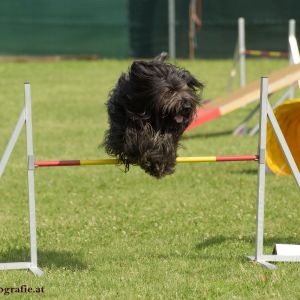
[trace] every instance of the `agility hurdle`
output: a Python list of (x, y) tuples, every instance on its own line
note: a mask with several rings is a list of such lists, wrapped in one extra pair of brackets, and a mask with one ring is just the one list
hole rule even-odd
[[(255, 255), (248, 258), (272, 269), (277, 268), (268, 262), (272, 261), (289, 261), (300, 262), (300, 251), (297, 245), (284, 245), (284, 249), (285, 253), (276, 255), (263, 255), (264, 210), (265, 182), (265, 172), (266, 166), (265, 162), (266, 152), (266, 138), (267, 116), (269, 118), (298, 186), (300, 189), (300, 173), (278, 124), (268, 100), (268, 78), (261, 78), (261, 87), (260, 126), (259, 153), (255, 155), (210, 156), (196, 157), (177, 157), (177, 163), (193, 163), (216, 162), (249, 161), (255, 161), (259, 163), (258, 172), (258, 178), (256, 224), (256, 248)], [(44, 167), (77, 166), (117, 165), (121, 162), (116, 159), (84, 160), (65, 160), (43, 161), (36, 161), (33, 150), (32, 125), (31, 96), (30, 87), (30, 83), (25, 83), (25, 105), (22, 111), (0, 162), (0, 178), (4, 171), (19, 135), (25, 123), (27, 147), (27, 166), (28, 188), (30, 236), (30, 262), (14, 262), (0, 263), (0, 270), (28, 269), (37, 276), (43, 276), (43, 271), (38, 267), (37, 252), (36, 223), (34, 173), (37, 168)], [(289, 250), (292, 247), (294, 255), (290, 255)], [(278, 244), (277, 249), (283, 249)], [(295, 247), (297, 252), (295, 255)]]
[[(245, 19), (240, 17), (238, 20), (238, 36), (234, 52), (232, 69), (231, 69), (228, 81), (228, 92), (232, 91), (233, 80), (236, 75), (237, 71), (237, 66), (239, 63), (239, 73), (240, 77), (239, 79), (240, 87), (246, 86), (246, 57), (249, 56), (259, 57), (280, 58), (288, 58), (290, 63), (290, 64), (294, 64), (293, 51), (293, 42), (290, 41), (292, 36), (296, 41), (296, 22), (294, 19), (290, 19), (288, 25), (289, 23), (288, 32), (288, 37), (287, 41), (289, 46), (288, 52), (276, 51), (251, 50), (246, 48), (246, 42)], [(291, 87), (290, 93), (290, 97), (293, 98), (293, 88)]]
[[(34, 164), (35, 167), (48, 167), (71, 166), (81, 166), (104, 165), (117, 165), (123, 163), (117, 159), (102, 159), (100, 160), (62, 160), (54, 161), (56, 160), (50, 161), (36, 161)], [(176, 157), (176, 163), (192, 163), (213, 162), (218, 162), (249, 161), (258, 161), (258, 155), (234, 155), (232, 156), (212, 156), (190, 157)]]
[[(288, 43), (289, 47), (288, 52), (274, 51), (246, 50), (245, 34), (245, 22), (244, 18), (238, 18), (238, 40), (235, 49), (233, 66), (231, 70), (228, 82), (228, 91), (232, 90), (233, 79), (236, 74), (237, 65), (239, 62), (240, 87), (245, 86), (246, 82), (246, 57), (248, 56), (282, 58), (289, 58), (289, 65), (300, 63), (300, 59), (299, 50), (296, 37), (296, 21), (293, 19), (289, 20), (289, 24)], [(233, 132), (233, 135), (244, 134), (248, 131), (247, 127), (247, 123), (249, 122), (259, 109), (259, 103), (240, 124), (241, 125), (237, 126)], [(277, 107), (285, 100), (294, 98), (295, 88), (296, 84), (300, 89), (300, 79), (298, 82), (292, 83), (289, 87), (280, 97), (273, 106), (273, 108)], [(258, 132), (259, 128), (259, 124), (257, 124), (249, 131), (249, 135), (252, 136)]]

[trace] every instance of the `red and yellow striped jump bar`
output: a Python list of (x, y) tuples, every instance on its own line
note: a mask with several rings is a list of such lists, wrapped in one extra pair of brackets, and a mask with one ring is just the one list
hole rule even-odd
[(285, 57), (285, 58), (289, 56), (288, 52), (274, 51), (269, 51), (251, 50), (245, 50), (245, 51), (241, 53), (249, 56), (253, 56), (268, 57)]
[[(116, 165), (122, 163), (116, 159), (101, 159), (99, 160), (61, 160), (41, 161), (37, 161), (34, 163), (35, 167), (50, 167), (71, 166), (81, 166), (104, 165)], [(177, 163), (192, 163), (211, 162), (215, 162), (250, 161), (258, 161), (258, 155), (234, 155), (232, 156), (212, 156), (190, 157), (178, 157), (176, 160)]]

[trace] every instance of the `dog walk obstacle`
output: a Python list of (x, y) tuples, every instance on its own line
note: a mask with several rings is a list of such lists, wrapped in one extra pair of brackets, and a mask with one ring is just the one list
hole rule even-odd
[[(300, 262), (300, 253), (298, 245), (276, 245), (276, 254), (268, 255), (263, 255), (264, 217), (265, 179), (266, 159), (266, 149), (267, 117), (268, 117), (293, 175), (300, 189), (300, 175), (296, 164), (275, 117), (272, 109), (268, 101), (268, 78), (261, 78), (261, 86), (260, 127), (259, 150), (257, 155), (229, 156), (188, 157), (177, 157), (177, 163), (217, 162), (236, 161), (258, 161), (258, 179), (256, 225), (256, 248), (255, 255), (248, 258), (272, 269), (276, 267), (269, 262), (290, 261), (295, 261)], [(87, 160), (66, 160), (44, 161), (36, 161), (33, 150), (32, 122), (31, 99), (30, 84), (25, 82), (25, 105), (22, 111), (0, 162), (0, 178), (4, 171), (24, 124), (26, 125), (27, 157), (28, 194), (29, 202), (29, 219), (30, 241), (30, 262), (14, 262), (0, 263), (0, 270), (30, 269), (36, 276), (41, 276), (44, 272), (38, 267), (37, 252), (36, 221), (34, 173), (37, 168), (44, 167), (75, 166), (110, 165), (115, 165), (120, 162), (115, 159)]]
[[(205, 123), (213, 120), (224, 115), (234, 111), (238, 109), (259, 99), (260, 95), (260, 82), (261, 81), (257, 80), (233, 92), (221, 97), (215, 99), (203, 105), (197, 112), (191, 124), (186, 130), (187, 131), (191, 130)], [(268, 93), (271, 94), (281, 89), (296, 83), (300, 78), (300, 63), (295, 65), (291, 65), (273, 73), (269, 77), (269, 88)]]

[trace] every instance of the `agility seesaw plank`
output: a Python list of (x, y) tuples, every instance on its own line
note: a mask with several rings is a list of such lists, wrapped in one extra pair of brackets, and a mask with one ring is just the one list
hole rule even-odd
[[(233, 111), (259, 99), (260, 89), (260, 82), (261, 81), (257, 80), (231, 93), (211, 101), (200, 108), (197, 112), (191, 125), (185, 130), (188, 131), (201, 125), (202, 124), (210, 121)], [(300, 79), (300, 63), (295, 65), (291, 65), (273, 73), (269, 77), (269, 94), (273, 93), (279, 90), (296, 82)]]

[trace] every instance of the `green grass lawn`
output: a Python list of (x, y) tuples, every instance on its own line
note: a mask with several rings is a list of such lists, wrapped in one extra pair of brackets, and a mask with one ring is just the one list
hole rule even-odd
[[(271, 271), (248, 261), (245, 256), (254, 254), (257, 175), (257, 165), (254, 161), (218, 164), (193, 164), (177, 165), (175, 174), (160, 180), (153, 179), (137, 167), (131, 167), (128, 173), (124, 174), (124, 168), (111, 166), (41, 169), (36, 171), (36, 187), (38, 258), (40, 266), (46, 274), (39, 278), (26, 271), (0, 271), (0, 287), (17, 287), (23, 284), (33, 287), (44, 287), (44, 298), (49, 299), (294, 299), (300, 299), (300, 263), (278, 263), (278, 270)], [(130, 61), (103, 60), (90, 62), (72, 61), (49, 63), (0, 63), (0, 156), (4, 149), (23, 105), (23, 82), (29, 80), (32, 86), (34, 151), (37, 159), (94, 159), (106, 157), (104, 150), (100, 147), (107, 124), (105, 102), (120, 73), (127, 70)], [(29, 245), (25, 138), (24, 132), (17, 144), (0, 184), (0, 262), (29, 260)], [(271, 253), (274, 243), (299, 243), (300, 232), (299, 219), (300, 204), (299, 191), (291, 177), (281, 177), (267, 174), (266, 187), (265, 253)], [(256, 104), (253, 104), (198, 128), (184, 136), (178, 155), (187, 156), (245, 154), (256, 154), (258, 137), (234, 136), (230, 133)], [(225, 93), (228, 73), (232, 64), (230, 60), (178, 61), (179, 65), (187, 68), (206, 84), (204, 98), (213, 98)], [(248, 82), (287, 65), (286, 60), (247, 60)], [(41, 295), (17, 294), (8, 296), (15, 299), (30, 298), (34, 299)], [(259, 119), (257, 115), (251, 125)]]

